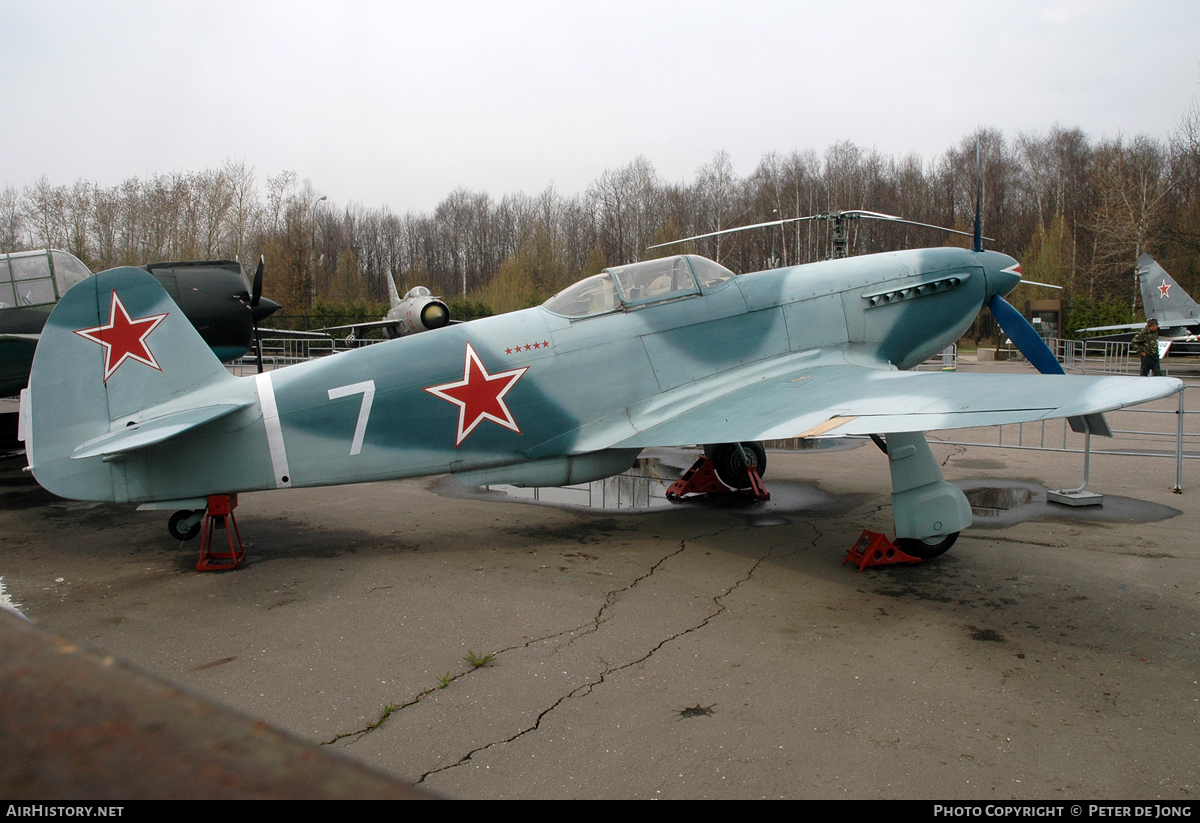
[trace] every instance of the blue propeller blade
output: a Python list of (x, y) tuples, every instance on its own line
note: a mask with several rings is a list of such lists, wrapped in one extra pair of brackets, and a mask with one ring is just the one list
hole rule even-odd
[(999, 295), (994, 295), (988, 305), (1001, 328), (1033, 366), (1042, 374), (1065, 374), (1063, 369), (1049, 348), (1028, 321), (1010, 304)]

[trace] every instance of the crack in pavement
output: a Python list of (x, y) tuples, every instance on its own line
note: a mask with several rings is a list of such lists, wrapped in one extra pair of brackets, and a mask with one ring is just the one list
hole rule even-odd
[[(605, 601), (590, 624), (582, 624), (494, 651), (495, 658), (511, 651), (528, 648), (536, 644), (543, 643), (571, 634), (567, 647), (578, 638), (597, 632), (604, 621), (603, 615), (617, 600), (620, 595), (627, 592), (652, 575), (665, 562), (686, 550), (688, 539), (695, 540), (720, 534), (737, 527), (729, 527), (681, 540), (679, 548), (664, 555), (652, 564), (648, 570), (623, 587), (607, 592)], [(433, 692), (443, 689), (481, 667), (474, 667), (467, 671), (460, 672), (434, 688), (425, 688), (417, 695), (401, 703), (389, 703), (382, 708), (377, 719), (358, 729), (340, 733), (328, 740), (322, 741), (317, 745), (326, 746), (345, 741), (344, 747), (349, 747), (380, 727), (393, 715), (418, 703)], [(558, 648), (551, 651), (551, 656), (558, 653)]]
[(941, 467), (945, 468), (949, 460), (966, 452), (968, 448), (959, 446), (957, 451), (951, 451), (941, 463)]
[[(359, 729), (340, 733), (328, 740), (321, 742), (317, 745), (324, 746), (330, 745), (346, 740), (345, 747), (352, 745), (360, 740), (366, 735), (382, 726), (391, 715), (415, 705), (429, 695), (447, 687), (461, 678), (484, 666), (475, 666), (470, 669), (456, 674), (434, 688), (425, 688), (417, 695), (402, 703), (386, 704), (376, 720)], [(508, 652), (525, 648), (584, 630), (586, 623), (577, 627), (565, 629), (548, 635), (531, 639), (493, 652), (496, 659)]]
[[(455, 768), (468, 762), (476, 755), (496, 746), (513, 742), (526, 735), (539, 730), (542, 720), (570, 698), (589, 695), (593, 688), (603, 683), (613, 674), (643, 663), (669, 643), (677, 639), (706, 627), (712, 620), (726, 610), (724, 599), (744, 583), (748, 582), (760, 565), (772, 557), (775, 548), (769, 547), (761, 556), (755, 559), (744, 575), (711, 599), (717, 608), (695, 625), (666, 637), (640, 657), (617, 666), (608, 666), (594, 679), (577, 687), (559, 698), (539, 713), (532, 725), (507, 738), (489, 743), (472, 749), (456, 762), (423, 773), (414, 783), (418, 785), (433, 775)], [(687, 548), (688, 539), (684, 539), (678, 550), (672, 552), (654, 564), (648, 572), (613, 594), (627, 591), (649, 576), (666, 560), (679, 554)], [(613, 602), (610, 597), (598, 612), (593, 632), (597, 630), (602, 622), (599, 617)], [(731, 527), (692, 538), (707, 537), (736, 529), (744, 530), (750, 527)]]
[[(689, 540), (693, 541), (708, 537), (713, 537), (737, 529), (736, 525), (682, 539), (678, 549), (666, 554), (650, 566), (648, 570), (621, 588), (609, 591), (603, 604), (598, 610), (590, 626), (585, 631), (583, 626), (578, 629), (579, 634), (569, 640), (564, 648), (568, 647), (578, 639), (596, 632), (606, 620), (604, 613), (614, 605), (622, 595), (637, 587), (640, 583), (649, 578), (667, 561), (679, 555), (685, 551)], [(558, 653), (559, 649), (551, 651), (551, 656)]]

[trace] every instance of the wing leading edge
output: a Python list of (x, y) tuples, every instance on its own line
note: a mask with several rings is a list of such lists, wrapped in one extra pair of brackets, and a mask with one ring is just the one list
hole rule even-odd
[[(1165, 397), (1180, 391), (1179, 379), (1112, 376), (1024, 375), (889, 371), (845, 364), (822, 366), (760, 379), (723, 395), (688, 404), (684, 398), (673, 411), (659, 403), (654, 409), (631, 408), (623, 427), (627, 436), (610, 445), (620, 448), (781, 439), (803, 436), (915, 432), (1026, 422), (1100, 413)], [(583, 440), (598, 439), (600, 431)]]

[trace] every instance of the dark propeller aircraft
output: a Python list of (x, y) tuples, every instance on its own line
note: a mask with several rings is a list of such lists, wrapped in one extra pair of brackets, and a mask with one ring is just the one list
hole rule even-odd
[[(251, 283), (238, 261), (215, 260), (149, 264), (142, 268), (154, 275), (221, 362), (245, 355), (257, 342), (257, 324), (277, 310), (280, 305), (262, 296), (262, 260)], [(61, 250), (39, 250), (0, 255), (0, 397), (14, 396), (27, 384), (37, 342), (54, 305), (72, 286), (92, 275), (86, 266), (74, 256)]]

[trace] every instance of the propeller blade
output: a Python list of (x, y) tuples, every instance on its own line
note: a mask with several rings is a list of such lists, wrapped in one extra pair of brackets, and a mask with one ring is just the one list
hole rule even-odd
[(982, 190), (980, 145), (978, 136), (977, 135), (976, 146), (976, 199), (974, 221), (973, 249), (976, 253), (982, 251), (981, 216), (981, 194)]
[(253, 308), (258, 306), (262, 296), (263, 278), (265, 263), (265, 256), (260, 255), (260, 259), (255, 272), (252, 289), (250, 306)]
[[(903, 224), (938, 230), (971, 237), (971, 233), (945, 227), (908, 220), (892, 215), (862, 210), (848, 210), (846, 211), (835, 211), (800, 217), (787, 218), (730, 228), (648, 246), (648, 250), (655, 249), (701, 239), (760, 228), (779, 226), (795, 222), (815, 220), (856, 219), (863, 218)], [(977, 205), (976, 233), (980, 229)], [(980, 250), (981, 244), (977, 238), (976, 251)], [(983, 239), (994, 242), (993, 238), (988, 237)]]
[(994, 295), (988, 304), (997, 322), (1006, 334), (1027, 359), (1041, 374), (1064, 374), (1064, 370), (1048, 347), (1030, 323), (1010, 304), (999, 295)]
[(810, 216), (781, 219), (716, 231), (653, 245), (647, 247), (648, 250), (705, 238), (770, 226), (780, 226), (786, 223), (811, 220), (824, 218), (824, 215), (812, 215)]
[(260, 331), (256, 320), (253, 326), (254, 340), (256, 353), (257, 367), (258, 374), (264, 373), (264, 369)]

